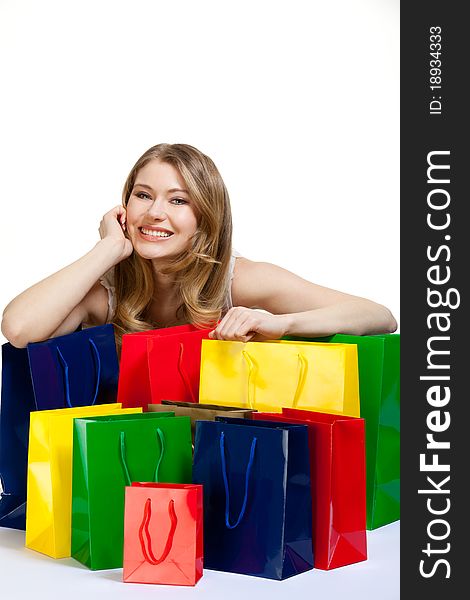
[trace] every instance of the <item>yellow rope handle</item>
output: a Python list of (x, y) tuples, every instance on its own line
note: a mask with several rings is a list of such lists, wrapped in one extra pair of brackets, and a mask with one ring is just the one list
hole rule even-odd
[(247, 395), (248, 405), (250, 409), (255, 409), (255, 387), (253, 384), (253, 399), (250, 399), (250, 386), (252, 377), (257, 367), (255, 360), (250, 355), (246, 350), (242, 350), (242, 354), (248, 364), (249, 369), (248, 382), (248, 388)]
[(303, 389), (305, 382), (308, 369), (308, 362), (304, 355), (300, 353), (297, 354), (300, 363), (300, 367), (298, 380), (296, 389), (292, 405), (293, 408), (296, 408), (298, 401)]

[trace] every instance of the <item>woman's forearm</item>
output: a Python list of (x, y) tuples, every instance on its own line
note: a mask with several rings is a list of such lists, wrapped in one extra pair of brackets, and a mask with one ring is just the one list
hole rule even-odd
[(347, 301), (333, 305), (309, 311), (282, 315), (286, 323), (286, 335), (292, 335), (308, 337), (321, 337), (339, 333), (355, 335), (367, 335), (383, 333), (390, 333), (396, 330), (397, 323), (390, 311), (385, 307), (370, 301), (361, 299)]
[(119, 246), (109, 239), (98, 242), (94, 248), (82, 257), (73, 263), (27, 289), (11, 301), (4, 310), (2, 322), (2, 331), (8, 339), (20, 340), (26, 337), (30, 339), (47, 339), (82, 300), (101, 276), (117, 262), (120, 254)]

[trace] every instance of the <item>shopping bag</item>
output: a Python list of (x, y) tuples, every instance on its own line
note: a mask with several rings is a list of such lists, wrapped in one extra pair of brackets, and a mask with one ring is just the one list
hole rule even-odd
[(94, 327), (44, 341), (30, 344), (25, 348), (18, 349), (7, 343), (2, 346), (2, 391), (0, 421), (0, 475), (3, 491), (0, 497), (0, 525), (21, 529), (25, 529), (25, 514), (29, 417), (30, 411), (116, 402), (118, 368), (119, 370), (112, 324)]
[(105, 404), (116, 402), (119, 368), (112, 323), (101, 326), (88, 328), (81, 331), (35, 343), (29, 344), (27, 348), (30, 362), (31, 377), (38, 410)]
[(326, 339), (334, 343), (357, 345), (358, 355), (360, 396), (361, 400), (361, 417), (365, 419), (366, 439), (367, 523), (367, 529), (371, 530), (400, 519), (400, 334), (388, 334), (368, 336), (358, 336), (338, 334)]
[(208, 337), (210, 329), (199, 329), (191, 325), (179, 326), (123, 335), (118, 390), (118, 402), (127, 407), (139, 406), (146, 410), (149, 403), (160, 403), (164, 398), (182, 401), (197, 402), (199, 387), (201, 340)]
[(203, 491), (201, 485), (181, 484), (134, 483), (125, 490), (124, 541), (123, 582), (163, 584), (172, 585), (195, 585), (203, 573)]
[(197, 421), (193, 474), (193, 481), (204, 486), (204, 568), (276, 579), (284, 579), (313, 568), (311, 492), (307, 426), (217, 417), (215, 422)]
[(314, 564), (315, 568), (327, 570), (362, 561), (367, 559), (366, 522), (365, 442), (364, 419), (358, 418), (284, 408), (283, 414), (255, 413), (252, 418), (308, 425), (312, 492)]
[(2, 383), (0, 413), (0, 482), (2, 489), (0, 496), (0, 526), (25, 530), (27, 462), (29, 419), (29, 413), (36, 409), (33, 390), (31, 382), (28, 357), (26, 349), (19, 349), (6, 342), (2, 347)]
[(26, 547), (43, 553), (55, 558), (70, 557), (71, 529), (72, 460), (73, 418), (95, 415), (103, 415), (118, 412), (139, 412), (142, 409), (130, 409), (121, 411), (119, 403), (98, 406), (37, 411), (31, 413), (29, 440), (27, 484), (26, 529)]
[(237, 418), (252, 418), (253, 410), (247, 409), (242, 409), (237, 407), (221, 406), (206, 404), (183, 402), (178, 402), (162, 400), (162, 404), (149, 404), (147, 409), (151, 412), (158, 412), (172, 410), (178, 416), (189, 416), (191, 420), (191, 424), (192, 440), (194, 445), (195, 429), (196, 420), (215, 420), (215, 416), (224, 416)]
[(263, 342), (244, 342), (209, 340), (203, 340), (201, 356), (200, 402), (244, 407), (269, 412), (280, 412), (283, 406), (359, 417), (360, 410), (359, 401), (357, 350), (352, 344), (307, 343), (278, 340)]
[(117, 568), (123, 565), (124, 492), (126, 485), (131, 485), (132, 481), (191, 483), (192, 452), (191, 445), (190, 422), (188, 417), (175, 417), (173, 413), (146, 413), (134, 415), (99, 417), (88, 417), (75, 420), (74, 431), (72, 508), (72, 557), (93, 570)]

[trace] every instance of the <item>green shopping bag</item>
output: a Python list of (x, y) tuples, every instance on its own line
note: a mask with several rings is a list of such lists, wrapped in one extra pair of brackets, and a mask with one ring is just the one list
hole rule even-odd
[(72, 518), (72, 557), (93, 570), (118, 568), (123, 566), (123, 536), (125, 487), (134, 481), (147, 482), (192, 483), (192, 451), (190, 417), (175, 417), (173, 412), (165, 413), (149, 413), (112, 417), (75, 419), (73, 447)]
[[(357, 344), (358, 353), (360, 404), (360, 416), (365, 419), (366, 437), (367, 528), (371, 530), (400, 519), (400, 334), (389, 334), (369, 336), (359, 336), (338, 334), (327, 338), (318, 338), (314, 341)], [(286, 339), (298, 339), (290, 337)]]

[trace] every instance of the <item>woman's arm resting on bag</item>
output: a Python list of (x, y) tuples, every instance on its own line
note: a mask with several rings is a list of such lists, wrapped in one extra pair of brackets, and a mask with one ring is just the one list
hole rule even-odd
[(89, 322), (94, 324), (98, 321), (106, 322), (108, 302), (107, 292), (97, 280), (106, 270), (109, 260), (96, 248), (74, 263), (27, 289), (8, 304), (4, 311), (1, 326), (2, 334), (17, 348), (25, 347), (28, 343), (40, 341), (75, 331), (82, 322)]
[(107, 293), (98, 281), (100, 277), (116, 264), (132, 253), (132, 244), (124, 235), (126, 212), (123, 206), (116, 206), (103, 216), (99, 229), (101, 239), (92, 250), (73, 263), (27, 289), (10, 302), (4, 310), (1, 326), (2, 333), (14, 346), (25, 347), (28, 343), (39, 341), (73, 332), (84, 321), (93, 324), (105, 323), (107, 312)]
[[(339, 333), (362, 335), (394, 332), (398, 326), (391, 312), (385, 307), (372, 301), (313, 284), (282, 268), (268, 263), (253, 262), (243, 258), (237, 258), (232, 286), (232, 296), (234, 307), (227, 313), (211, 336), (216, 339), (230, 339), (243, 341), (266, 338), (276, 339), (286, 335), (295, 335), (309, 337), (319, 337)], [(254, 310), (259, 307), (270, 314)]]

